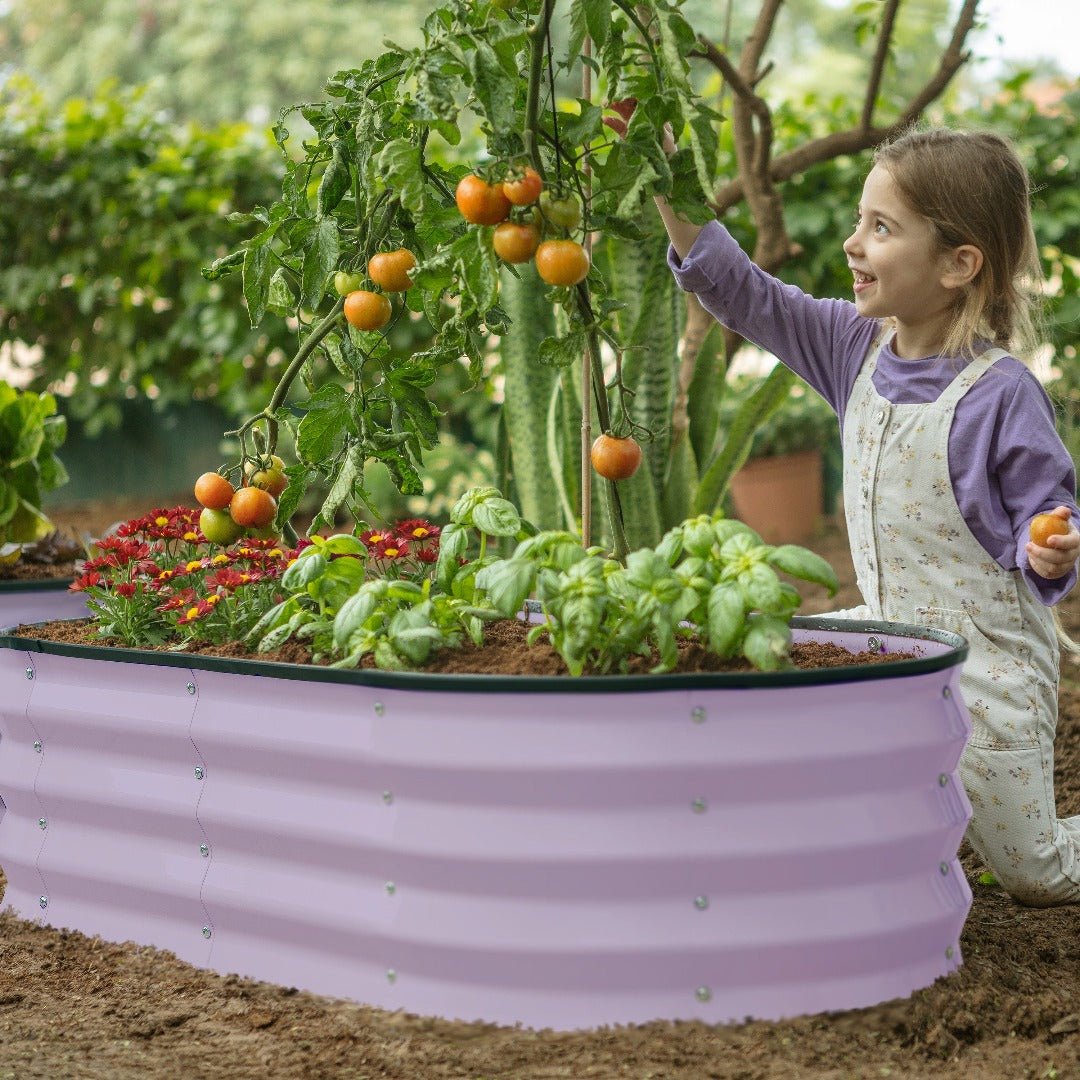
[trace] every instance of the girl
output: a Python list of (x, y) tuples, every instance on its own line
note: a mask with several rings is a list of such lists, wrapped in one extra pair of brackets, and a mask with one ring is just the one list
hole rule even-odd
[[(1080, 535), (1070, 519), (1076, 513), (1074, 464), (1056, 432), (1053, 409), (1039, 382), (1008, 350), (1031, 326), (1028, 294), (1040, 271), (1029, 211), (1029, 178), (1009, 143), (996, 135), (939, 129), (909, 133), (878, 149), (862, 192), (854, 230), (842, 246), (853, 277), (854, 302), (814, 299), (753, 266), (719, 222), (691, 225), (656, 199), (671, 241), (669, 262), (681, 289), (692, 291), (717, 320), (775, 355), (824, 396), (838, 413), (843, 437), (845, 513), (863, 606), (840, 615), (933, 625), (963, 634), (971, 649), (960, 681), (975, 729), (959, 768), (974, 810), (967, 839), (1008, 892), (1020, 903), (1043, 906), (1080, 902), (1080, 817), (1057, 819), (1053, 787), (1053, 748), (1057, 710), (1059, 648), (1051, 609), (1075, 584)], [(1043, 511), (1069, 522), (1068, 532), (1037, 545), (1029, 541), (1029, 523)]]

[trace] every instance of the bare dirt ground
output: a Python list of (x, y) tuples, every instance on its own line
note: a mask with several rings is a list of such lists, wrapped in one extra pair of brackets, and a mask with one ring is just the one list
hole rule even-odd
[[(664, 1023), (567, 1033), (456, 1023), (381, 1010), (195, 969), (156, 949), (103, 942), (0, 915), (0, 1080), (108, 1078), (288, 1078), (538, 1080), (629, 1077), (640, 1080), (850, 1080), (892, 1077), (922, 1080), (1080, 1080), (1080, 907), (1039, 910), (1018, 907), (996, 887), (979, 884), (981, 867), (969, 852), (963, 862), (976, 898), (961, 939), (964, 964), (956, 974), (907, 998), (867, 1009), (767, 1023), (714, 1027), (698, 1023)], [(1080, 668), (1065, 662), (1056, 764), (1059, 815), (1080, 814)], [(811, 613), (857, 601), (844, 533), (834, 525), (812, 546), (832, 561), (845, 583), (838, 599), (810, 594), (805, 609)], [(147, 506), (77, 507), (53, 516), (94, 531)], [(1080, 634), (1080, 596), (1073, 595), (1062, 612), (1074, 634)]]

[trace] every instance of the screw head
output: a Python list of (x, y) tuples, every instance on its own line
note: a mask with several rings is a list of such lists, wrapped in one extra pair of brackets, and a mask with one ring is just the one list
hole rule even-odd
[(48, 897), (43, 895), (39, 897), (39, 907), (44, 910), (48, 904)]
[(943, 787), (947, 786), (949, 782), (949, 778), (948, 774), (943, 773), (939, 775), (938, 780), (939, 786)]
[(952, 695), (950, 686), (943, 687), (942, 695), (945, 699), (949, 699)]
[(210, 852), (209, 847), (206, 843), (201, 843), (199, 850), (202, 857), (209, 857)]
[(381, 716), (385, 713), (385, 705), (381, 702), (374, 702), (374, 711), (376, 715)]
[(197, 765), (194, 769), (194, 775), (195, 779), (200, 780), (204, 779), (205, 775), (205, 771), (203, 767)]
[(47, 819), (43, 817), (38, 819), (39, 829), (45, 830), (47, 827)]
[(385, 884), (385, 890), (388, 895), (394, 895), (396, 891), (396, 886), (395, 882), (391, 881), (387, 881)]
[(939, 870), (941, 875), (945, 876), (949, 874), (950, 870), (950, 866), (948, 862), (942, 861), (939, 865)]
[(691, 806), (692, 811), (696, 814), (703, 814), (707, 809), (707, 800), (701, 796), (692, 799)]
[(384, 804), (389, 805), (393, 802), (394, 797), (392, 792), (389, 790), (384, 790), (381, 797)]
[(202, 926), (202, 936), (206, 939), (210, 939), (212, 935), (212, 929), (208, 926)]
[(948, 946), (945, 950), (945, 955), (946, 959), (952, 959), (954, 955), (954, 950), (952, 946)]
[(187, 682), (186, 687), (187, 693), (190, 695), (194, 695), (196, 692), (196, 685), (192, 682)]
[(35, 740), (33, 747), (36, 752), (41, 753), (43, 749), (43, 743), (39, 740)]
[(694, 723), (699, 724), (704, 723), (706, 718), (706, 712), (704, 708), (699, 706), (700, 707), (694, 707), (691, 711), (691, 718)]
[(386, 972), (386, 978), (388, 982), (392, 984), (396, 981), (397, 977), (397, 973), (395, 969), (389, 968)]
[(695, 897), (693, 902), (696, 909), (703, 911), (709, 907), (709, 897), (703, 894)]
[(34, 668), (28, 666), (25, 670), (26, 678), (31, 681), (35, 676)]
[(877, 636), (870, 636), (867, 640), (867, 647), (870, 652), (878, 652), (883, 651), (883, 643)]
[(712, 993), (711, 988), (703, 985), (696, 988), (695, 993), (696, 999), (701, 1002), (709, 1002), (712, 998)]

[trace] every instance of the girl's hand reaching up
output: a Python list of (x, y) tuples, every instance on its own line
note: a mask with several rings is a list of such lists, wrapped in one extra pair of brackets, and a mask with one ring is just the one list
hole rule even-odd
[[(612, 110), (619, 115), (602, 117), (602, 122), (621, 137), (625, 137), (628, 124), (637, 107), (637, 98), (625, 98), (607, 103), (607, 108)], [(676, 150), (672, 127), (670, 122), (666, 122), (663, 127), (662, 140), (662, 146), (665, 153), (670, 157)]]
[(1053, 511), (1034, 517), (1030, 526), (1031, 539), (1026, 546), (1029, 564), (1033, 571), (1041, 577), (1051, 580), (1063, 577), (1071, 571), (1080, 553), (1080, 533), (1070, 520), (1071, 513), (1068, 507), (1058, 506)]

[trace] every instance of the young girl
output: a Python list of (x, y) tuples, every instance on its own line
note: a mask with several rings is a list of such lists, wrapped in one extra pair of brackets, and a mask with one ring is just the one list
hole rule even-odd
[[(939, 129), (910, 133), (880, 148), (864, 185), (853, 232), (842, 245), (853, 276), (854, 301), (814, 299), (755, 267), (717, 221), (698, 227), (678, 218), (663, 200), (656, 200), (673, 245), (668, 259), (678, 282), (723, 324), (774, 354), (824, 396), (838, 413), (843, 437), (845, 512), (858, 583), (866, 605), (840, 615), (929, 625), (960, 633), (970, 644), (960, 684), (975, 728), (959, 768), (974, 810), (967, 839), (1011, 895), (1021, 903), (1043, 906), (1080, 902), (1080, 817), (1057, 819), (1053, 786), (1053, 748), (1057, 710), (1059, 651), (1051, 609), (1074, 585), (1080, 536), (1070, 519), (1076, 512), (1073, 462), (1056, 433), (1053, 409), (1037, 379), (1007, 350), (1031, 325), (1026, 289), (1038, 279), (1038, 260), (1029, 211), (1029, 178), (1009, 143), (995, 135)], [(1029, 542), (1029, 523), (1043, 511), (1069, 522), (1069, 531), (1038, 545)]]

